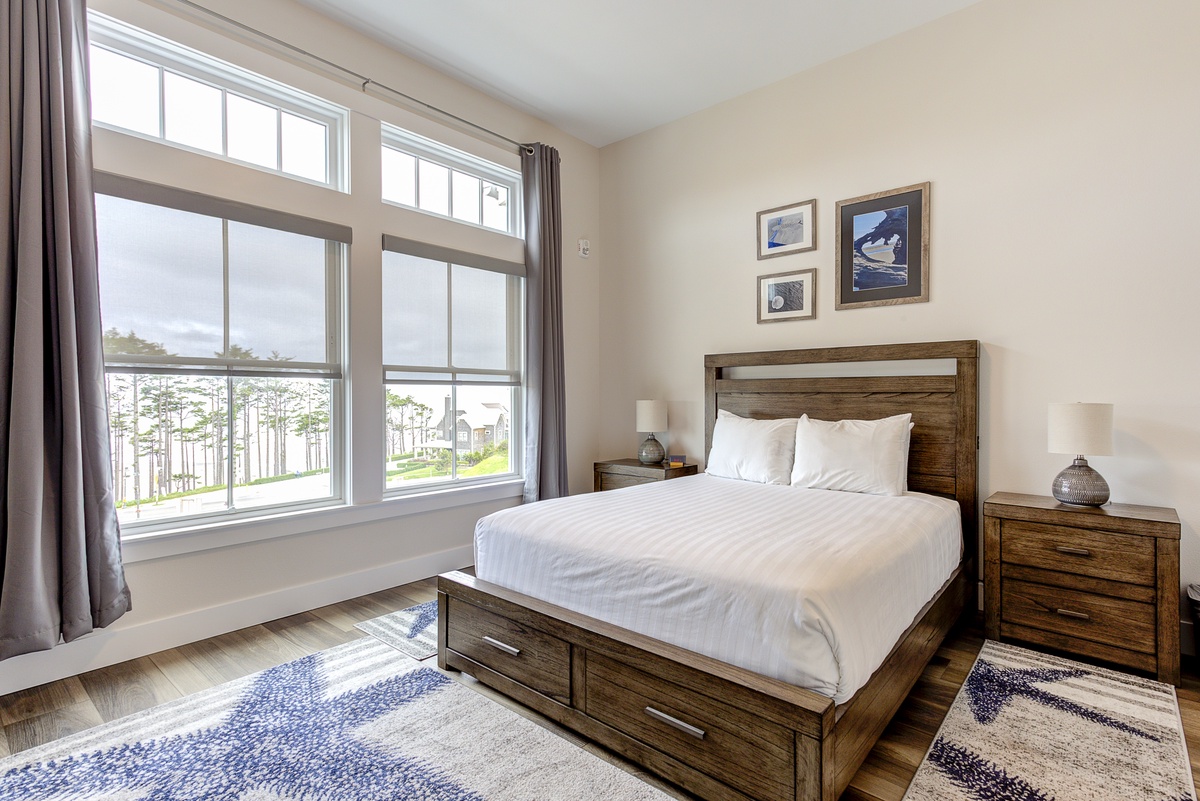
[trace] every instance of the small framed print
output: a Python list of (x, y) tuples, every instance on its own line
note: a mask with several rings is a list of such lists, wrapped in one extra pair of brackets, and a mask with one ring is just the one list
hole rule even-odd
[(815, 282), (816, 268), (804, 270), (758, 276), (758, 323), (762, 323), (815, 318)]
[(757, 223), (758, 259), (761, 260), (789, 254), (813, 250), (817, 247), (815, 214), (816, 200), (812, 199), (800, 203), (783, 206), (758, 212)]
[(918, 184), (841, 201), (836, 203), (836, 277), (835, 308), (839, 310), (863, 307), (925, 302), (929, 301), (929, 256), (930, 182)]

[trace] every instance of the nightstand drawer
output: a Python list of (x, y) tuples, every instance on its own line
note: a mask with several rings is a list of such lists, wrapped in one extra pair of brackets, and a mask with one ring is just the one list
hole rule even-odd
[(634, 458), (594, 462), (594, 491), (599, 492), (694, 475), (698, 472), (698, 466), (694, 464), (687, 464), (677, 467), (671, 467), (665, 463), (644, 464)]
[(626, 475), (618, 474), (609, 474), (605, 473), (598, 476), (600, 484), (599, 490), (604, 491), (639, 485), (653, 482), (658, 479), (649, 479)]
[(1077, 528), (1015, 521), (1004, 521), (1000, 561), (1110, 580), (1152, 586), (1156, 582), (1155, 543), (1152, 538)]
[(570, 644), (537, 629), (529, 628), (507, 618), (451, 597), (448, 601), (447, 615), (456, 620), (455, 626), (449, 628), (448, 648), (552, 698), (565, 702), (570, 698)]
[(1149, 654), (1155, 653), (1156, 616), (1154, 605), (1124, 599), (1006, 579), (1003, 591), (1002, 621), (1060, 633), (1082, 639)]

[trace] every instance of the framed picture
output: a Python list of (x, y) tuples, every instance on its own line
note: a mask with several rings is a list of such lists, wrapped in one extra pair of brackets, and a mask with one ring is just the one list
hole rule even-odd
[(839, 310), (863, 307), (925, 302), (929, 301), (929, 232), (930, 182), (914, 185), (837, 202), (836, 237), (837, 243), (835, 308)]
[(813, 250), (817, 247), (816, 240), (815, 217), (816, 199), (811, 199), (803, 202), (762, 211), (757, 214), (757, 226), (758, 256), (759, 260), (795, 253)]
[(758, 276), (758, 323), (764, 323), (790, 320), (815, 318), (815, 282), (816, 268), (804, 270)]

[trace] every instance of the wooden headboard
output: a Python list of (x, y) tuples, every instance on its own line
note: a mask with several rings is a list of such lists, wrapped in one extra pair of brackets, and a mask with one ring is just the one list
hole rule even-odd
[[(808, 416), (823, 420), (874, 419), (911, 412), (913, 425), (909, 456), (909, 489), (957, 499), (961, 507), (966, 561), (974, 565), (977, 548), (978, 344), (976, 340), (953, 341), (706, 355), (705, 360), (705, 455), (707, 459), (718, 410), (723, 409), (744, 417), (769, 418)], [(787, 378), (728, 377), (729, 368), (872, 362), (884, 362), (955, 359), (954, 374), (885, 376), (875, 375)]]

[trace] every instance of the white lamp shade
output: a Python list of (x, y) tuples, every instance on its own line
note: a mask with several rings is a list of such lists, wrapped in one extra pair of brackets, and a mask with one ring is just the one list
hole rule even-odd
[(644, 433), (652, 433), (665, 432), (667, 428), (667, 402), (658, 400), (637, 400), (636, 405), (636, 431)]
[(1105, 403), (1051, 403), (1048, 412), (1048, 452), (1089, 456), (1113, 455), (1113, 405)]

